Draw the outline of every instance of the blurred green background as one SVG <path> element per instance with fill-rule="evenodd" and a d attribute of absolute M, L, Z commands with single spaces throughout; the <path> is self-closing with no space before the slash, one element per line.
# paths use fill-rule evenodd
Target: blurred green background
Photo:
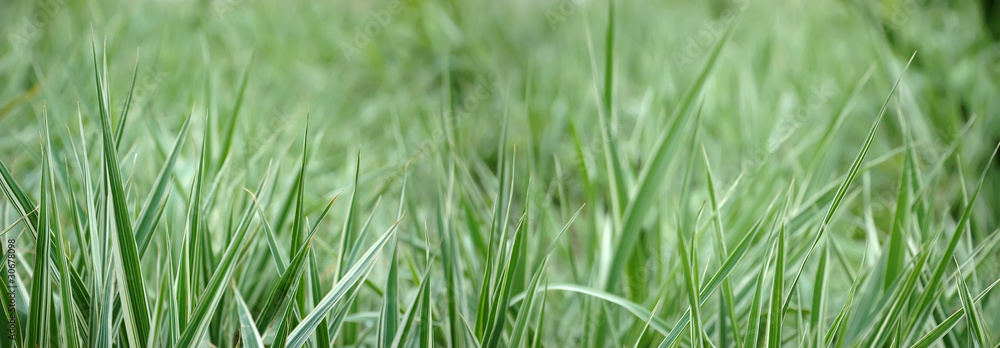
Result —
<path fill-rule="evenodd" d="M 86 114 L 96 111 L 90 54 L 91 33 L 106 46 L 113 102 L 122 105 L 139 51 L 134 116 L 124 137 L 135 154 L 154 144 L 135 141 L 152 137 L 165 144 L 187 113 L 231 114 L 244 69 L 251 69 L 236 135 L 238 158 L 255 159 L 247 165 L 265 165 L 270 154 L 254 154 L 260 147 L 284 154 L 293 135 L 300 134 L 308 110 L 317 129 L 324 133 L 317 160 L 345 169 L 359 147 L 365 155 L 364 172 L 394 171 L 407 162 L 422 142 L 434 141 L 449 103 L 459 105 L 484 79 L 499 86 L 483 96 L 467 120 L 456 123 L 462 155 L 490 158 L 505 111 L 511 113 L 512 140 L 525 155 L 543 158 L 532 171 L 544 179 L 553 176 L 552 154 L 566 161 L 572 158 L 570 123 L 587 139 L 597 139 L 598 104 L 594 81 L 602 80 L 605 4 L 585 1 L 442 2 L 413 0 L 398 1 L 398 14 L 387 1 L 328 2 L 308 1 L 287 3 L 249 0 L 112 2 L 44 1 L 4 1 L 0 24 L 6 43 L 0 47 L 0 129 L 4 131 L 0 152 L 28 171 L 36 145 L 41 105 L 47 108 L 53 124 L 62 125 L 76 118 L 77 105 Z M 703 140 L 711 157 L 723 163 L 740 163 L 781 133 L 790 137 L 779 153 L 801 162 L 796 145 L 822 131 L 835 106 L 873 63 L 879 67 L 856 101 L 838 141 L 848 145 L 862 136 L 904 61 L 916 50 L 917 55 L 899 96 L 915 138 L 936 145 L 951 143 L 969 118 L 977 119 L 958 147 L 965 166 L 981 166 L 1000 136 L 997 44 L 986 25 L 997 21 L 984 15 L 986 3 L 930 1 L 829 2 L 736 0 L 703 2 L 624 1 L 619 5 L 615 73 L 618 132 L 631 144 L 624 150 L 641 159 L 682 93 L 729 21 L 739 20 L 736 32 L 708 86 Z M 878 154 L 900 144 L 897 117 L 889 117 L 876 145 Z M 350 170 L 323 171 L 317 192 L 326 192 Z M 855 146 L 838 146 L 826 162 L 841 165 L 854 156 Z M 818 92 L 831 95 L 811 111 L 797 113 Z M 718 168 L 727 183 L 744 168 L 734 165 Z M 994 188 L 987 199 L 996 202 Z M 781 168 L 791 176 L 795 168 Z M 275 147 L 257 145 L 273 141 Z"/>

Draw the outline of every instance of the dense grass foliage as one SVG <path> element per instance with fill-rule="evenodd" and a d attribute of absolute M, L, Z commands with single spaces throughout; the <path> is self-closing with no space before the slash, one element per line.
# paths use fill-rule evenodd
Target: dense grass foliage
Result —
<path fill-rule="evenodd" d="M 365 1 L 162 0 L 134 3 L 53 0 L 0 2 L 0 188 L 0 221 L 8 276 L 0 302 L 10 330 L 0 347 L 571 347 L 938 347 L 995 347 L 1000 341 L 1000 159 L 1000 48 L 995 35 L 996 9 L 986 2 L 721 0 L 704 2 L 574 0 L 477 2 L 414 0 Z"/>

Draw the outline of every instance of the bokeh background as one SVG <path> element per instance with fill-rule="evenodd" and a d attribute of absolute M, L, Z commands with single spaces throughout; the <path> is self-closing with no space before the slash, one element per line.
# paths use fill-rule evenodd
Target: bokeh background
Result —
<path fill-rule="evenodd" d="M 458 106 L 482 84 L 497 85 L 479 99 L 467 120 L 455 123 L 463 155 L 491 159 L 505 112 L 511 114 L 512 141 L 527 156 L 546 158 L 531 169 L 542 178 L 553 177 L 552 154 L 567 162 L 573 157 L 570 127 L 589 140 L 597 138 L 598 97 L 594 81 L 602 81 L 606 4 L 589 1 L 508 1 L 492 3 L 404 0 L 397 3 L 381 1 L 332 2 L 278 2 L 249 0 L 110 2 L 46 1 L 4 1 L 1 27 L 7 44 L 0 47 L 3 144 L 0 150 L 9 161 L 31 167 L 42 105 L 56 125 L 75 119 L 78 106 L 84 113 L 96 110 L 90 53 L 92 35 L 106 49 L 113 102 L 122 105 L 138 55 L 134 117 L 125 136 L 135 154 L 155 145 L 135 140 L 151 138 L 167 145 L 178 127 L 187 113 L 232 114 L 245 69 L 250 71 L 236 136 L 238 158 L 249 159 L 248 165 L 263 165 L 274 154 L 298 151 L 288 144 L 303 128 L 306 112 L 323 135 L 316 160 L 347 169 L 358 149 L 364 149 L 363 172 L 394 171 L 405 164 L 424 141 L 433 141 L 449 105 Z M 618 6 L 615 76 L 618 130 L 633 158 L 641 158 L 669 114 L 729 22 L 739 22 L 711 80 L 704 108 L 704 142 L 711 157 L 722 163 L 741 163 L 776 138 L 788 137 L 778 154 L 802 162 L 797 145 L 822 131 L 852 87 L 873 64 L 878 68 L 856 99 L 837 141 L 848 145 L 861 139 L 908 56 L 918 52 L 899 97 L 915 139 L 941 146 L 963 136 L 958 148 L 964 165 L 979 169 L 999 137 L 997 19 L 992 1 L 896 1 L 811 3 L 804 1 L 733 1 L 699 3 L 626 1 Z M 897 117 L 888 117 L 876 154 L 901 144 Z M 351 171 L 318 171 L 317 193 L 326 192 Z M 839 168 L 854 157 L 856 147 L 838 145 L 824 161 Z M 728 182 L 743 169 L 741 165 L 722 165 L 717 169 Z M 971 118 L 977 119 L 967 133 L 959 132 Z M 987 190 L 986 200 L 996 200 L 996 190 Z M 153 163 L 135 170 L 157 170 Z"/>

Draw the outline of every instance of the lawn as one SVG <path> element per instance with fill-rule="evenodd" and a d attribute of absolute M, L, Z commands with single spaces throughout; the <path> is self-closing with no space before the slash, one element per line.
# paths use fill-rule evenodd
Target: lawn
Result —
<path fill-rule="evenodd" d="M 157 0 L 138 2 L 43 0 L 0 0 L 0 229 L 7 274 L 0 301 L 9 329 L 0 347 L 703 347 L 997 347 L 1000 339 L 1000 177 L 1000 6 L 991 1 L 859 0 L 832 1 L 716 0 L 711 1 L 593 0 L 524 1 L 384 0 L 367 1 Z"/>

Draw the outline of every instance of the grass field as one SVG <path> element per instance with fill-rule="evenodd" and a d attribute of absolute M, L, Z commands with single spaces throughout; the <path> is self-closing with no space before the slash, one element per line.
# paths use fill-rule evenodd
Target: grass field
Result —
<path fill-rule="evenodd" d="M 992 1 L 882 0 L 878 1 L 722 0 L 691 2 L 638 0 L 480 1 L 383 0 L 371 1 L 158 0 L 142 2 L 0 0 L 0 223 L 7 268 L 0 303 L 10 328 L 0 347 L 500 347 L 827 347 L 997 347 L 1000 338 L 1000 173 L 1000 12 Z"/>

